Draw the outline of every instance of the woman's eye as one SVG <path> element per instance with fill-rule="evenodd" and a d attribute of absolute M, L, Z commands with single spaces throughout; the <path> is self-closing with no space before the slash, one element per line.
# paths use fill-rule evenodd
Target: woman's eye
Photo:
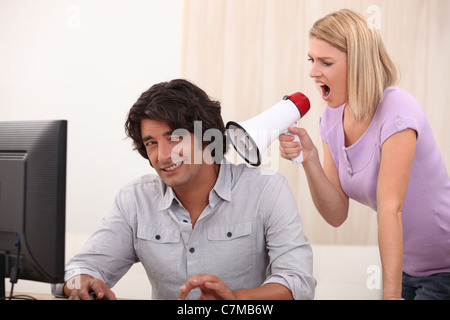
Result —
<path fill-rule="evenodd" d="M 314 62 L 314 59 L 310 58 L 308 58 L 308 61 L 312 63 Z"/>

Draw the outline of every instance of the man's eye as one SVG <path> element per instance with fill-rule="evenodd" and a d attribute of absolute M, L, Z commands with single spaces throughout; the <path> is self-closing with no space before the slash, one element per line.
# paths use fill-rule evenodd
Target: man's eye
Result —
<path fill-rule="evenodd" d="M 154 141 L 150 141 L 146 143 L 145 146 L 148 147 L 155 145 L 157 143 Z"/>

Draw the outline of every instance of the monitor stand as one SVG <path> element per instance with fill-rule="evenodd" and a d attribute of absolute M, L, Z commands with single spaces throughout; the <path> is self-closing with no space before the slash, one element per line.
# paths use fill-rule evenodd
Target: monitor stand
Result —
<path fill-rule="evenodd" d="M 5 300 L 6 296 L 5 291 L 6 269 L 6 260 L 7 258 L 5 254 L 1 253 L 0 254 L 0 300 Z"/>

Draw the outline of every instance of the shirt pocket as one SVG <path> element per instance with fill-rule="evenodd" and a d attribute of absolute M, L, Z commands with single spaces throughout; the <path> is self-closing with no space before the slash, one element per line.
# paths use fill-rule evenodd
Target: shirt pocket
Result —
<path fill-rule="evenodd" d="M 250 269 L 252 271 L 255 263 L 255 236 L 252 232 L 252 222 L 247 223 L 242 223 L 219 226 L 211 227 L 207 229 L 207 235 L 209 252 L 207 265 L 204 265 L 209 269 L 204 272 L 215 274 L 225 282 L 232 282 L 240 278 L 245 278 Z"/>
<path fill-rule="evenodd" d="M 252 223 L 241 223 L 237 224 L 224 226 L 212 227 L 208 229 L 207 234 L 208 240 L 213 241 L 228 241 L 247 236 L 251 234 L 252 230 Z"/>
<path fill-rule="evenodd" d="M 163 227 L 147 225 L 148 224 L 140 224 L 137 231 L 137 238 L 150 241 L 156 243 L 164 244 L 165 243 L 169 244 L 170 243 L 176 243 L 180 242 L 181 237 L 180 232 L 178 228 Z"/>
<path fill-rule="evenodd" d="M 179 229 L 170 226 L 166 227 L 156 226 L 141 223 L 138 226 L 135 248 L 136 252 L 150 279 L 158 279 L 161 281 L 172 281 L 176 275 L 182 274 L 182 267 L 180 261 L 183 254 L 183 246 Z"/>

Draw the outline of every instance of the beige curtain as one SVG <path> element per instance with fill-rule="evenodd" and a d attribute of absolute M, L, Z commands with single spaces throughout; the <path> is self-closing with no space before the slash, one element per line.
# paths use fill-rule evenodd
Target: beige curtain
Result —
<path fill-rule="evenodd" d="M 321 152 L 321 141 L 318 128 L 319 120 L 324 108 L 324 104 L 312 80 L 308 77 L 310 64 L 307 60 L 309 46 L 308 31 L 316 20 L 333 11 L 345 8 L 356 10 L 366 16 L 373 25 L 379 29 L 387 47 L 401 72 L 400 86 L 413 94 L 422 105 L 430 120 L 448 168 L 450 168 L 450 145 L 446 138 L 450 137 L 450 90 L 448 82 L 450 47 L 450 0 L 371 0 L 367 1 L 353 0 L 185 0 L 183 48 L 182 59 L 183 63 L 182 76 L 193 81 L 222 103 L 224 120 L 242 121 L 257 115 L 279 101 L 284 95 L 300 91 L 310 97 L 312 108 L 298 125 L 306 128 Z M 376 212 L 352 201 L 349 217 L 343 226 L 337 229 L 330 226 L 321 218 L 312 201 L 305 176 L 301 165 L 296 166 L 285 160 L 271 156 L 271 163 L 264 165 L 277 171 L 286 177 L 296 198 L 304 225 L 304 231 L 313 244 L 344 244 L 365 245 L 377 243 L 377 227 Z M 269 150 L 278 150 L 278 140 Z M 230 158 L 242 163 L 236 155 L 230 154 Z"/>

